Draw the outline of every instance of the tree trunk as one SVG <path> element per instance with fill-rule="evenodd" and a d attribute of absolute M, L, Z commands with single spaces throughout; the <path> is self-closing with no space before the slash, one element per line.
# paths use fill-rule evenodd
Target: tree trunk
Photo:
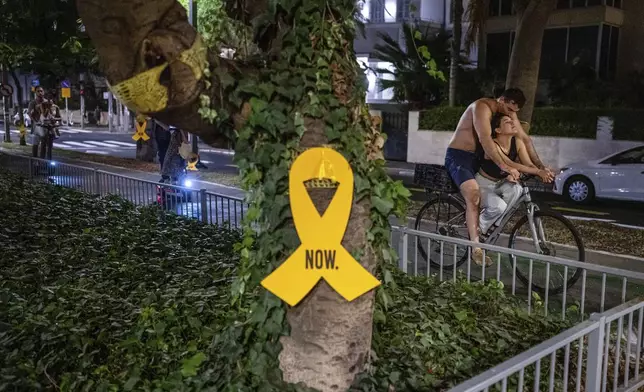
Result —
<path fill-rule="evenodd" d="M 463 2 L 462 0 L 452 0 L 451 3 L 453 19 L 454 23 L 452 40 L 451 45 L 450 73 L 449 80 L 449 106 L 455 106 L 456 103 L 457 87 L 461 50 L 462 38 L 462 23 L 464 11 Z"/>
<path fill-rule="evenodd" d="M 23 110 L 22 106 L 23 98 L 23 93 L 19 79 L 15 71 L 11 69 L 10 73 L 13 80 L 16 88 L 17 98 L 17 108 L 19 116 L 19 120 L 25 130 L 25 132 L 21 133 L 19 139 L 19 143 L 22 147 L 27 145 L 26 141 L 26 128 Z"/>
<path fill-rule="evenodd" d="M 543 35 L 549 16 L 555 8 L 557 0 L 523 0 L 525 4 L 514 2 L 523 6 L 517 7 L 517 30 L 510 58 L 508 72 L 506 80 L 506 88 L 520 88 L 524 93 L 527 99 L 526 104 L 518 114 L 520 120 L 530 123 L 534 107 L 538 82 Z"/>
<path fill-rule="evenodd" d="M 170 98 L 168 108 L 148 115 L 201 137 L 208 144 L 215 145 L 223 139 L 218 129 L 201 118 L 199 96 L 205 94 L 210 97 L 213 108 L 230 112 L 240 139 L 235 140 L 236 158 L 242 172 L 254 174 L 262 180 L 247 179 L 250 203 L 263 211 L 258 218 L 257 247 L 244 248 L 250 256 L 243 256 L 240 269 L 249 268 L 248 276 L 242 271 L 239 279 L 247 279 L 252 291 L 259 268 L 270 269 L 286 259 L 287 252 L 297 241 L 295 230 L 286 231 L 288 217 L 282 218 L 277 201 L 288 200 L 288 177 L 286 172 L 291 156 L 300 150 L 332 143 L 347 159 L 353 168 L 357 188 L 360 179 L 363 188 L 355 197 L 343 244 L 351 254 L 360 254 L 359 263 L 373 273 L 381 256 L 388 251 L 387 218 L 389 212 L 373 212 L 371 204 L 374 183 L 382 188 L 391 182 L 376 159 L 381 159 L 384 140 L 370 119 L 363 91 L 356 90 L 356 80 L 361 77 L 353 49 L 354 30 L 353 21 L 354 2 L 350 0 L 316 0 L 287 6 L 293 8 L 275 17 L 275 25 L 266 29 L 254 42 L 266 52 L 268 60 L 259 68 L 222 59 L 212 52 L 209 56 L 211 74 L 209 87 L 195 78 L 181 62 L 172 62 L 164 85 L 169 86 Z M 276 335 L 282 345 L 278 361 L 285 382 L 300 383 L 326 392 L 347 390 L 357 374 L 363 371 L 369 360 L 371 346 L 374 293 L 370 292 L 350 302 L 346 301 L 322 280 L 300 304 L 287 309 L 286 318 L 290 328 L 290 336 Z M 148 60 L 150 51 L 169 61 L 194 44 L 196 33 L 187 21 L 185 10 L 174 0 L 77 0 L 79 11 L 99 55 L 104 73 L 112 86 L 153 67 Z M 226 2 L 226 8 L 230 16 L 246 23 L 268 12 L 268 2 L 249 2 L 239 9 Z M 222 74 L 242 86 L 245 79 L 250 81 L 241 97 L 255 97 L 245 102 L 228 102 L 228 98 L 239 98 L 224 92 L 231 85 L 222 81 Z M 316 208 L 323 212 L 334 194 L 329 189 L 314 189 L 310 193 Z M 292 118 L 302 113 L 302 125 Z M 267 333 L 254 330 L 249 335 L 261 335 Z M 378 224 L 372 222 L 373 214 L 378 214 Z M 281 48 L 282 39 L 290 47 Z M 277 127 L 271 121 L 281 121 Z M 382 190 L 383 197 L 390 191 Z"/>
<path fill-rule="evenodd" d="M 349 388 L 356 375 L 363 371 L 370 358 L 372 331 L 374 296 L 373 290 L 351 302 L 346 301 L 325 282 L 321 281 L 309 295 L 298 305 L 289 309 L 287 316 L 291 329 L 290 336 L 281 337 L 283 348 L 279 356 L 280 366 L 285 381 L 296 384 L 302 382 L 307 386 L 324 392 L 345 391 Z M 366 238 L 367 230 L 370 226 L 370 207 L 369 198 L 358 202 L 354 199 L 352 210 L 344 239 L 341 244 L 352 254 L 361 249 L 368 249 L 359 262 L 372 274 L 376 267 L 376 258 L 373 251 L 369 249 Z M 320 121 L 307 121 L 307 130 L 300 144 L 302 148 L 316 147 L 327 143 L 327 139 L 324 135 L 324 123 Z M 314 189 L 309 192 L 318 212 L 323 213 L 333 197 L 333 190 Z"/>

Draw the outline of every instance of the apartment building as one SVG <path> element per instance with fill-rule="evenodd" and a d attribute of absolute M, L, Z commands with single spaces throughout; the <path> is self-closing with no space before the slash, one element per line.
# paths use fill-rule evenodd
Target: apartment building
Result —
<path fill-rule="evenodd" d="M 540 72 L 540 79 L 548 79 L 554 71 L 566 64 L 574 61 L 593 67 L 600 78 L 610 80 L 623 76 L 632 70 L 642 68 L 636 64 L 642 61 L 644 49 L 636 48 L 643 45 L 628 45 L 627 42 L 637 42 L 644 38 L 644 0 L 559 0 L 557 8 L 550 17 L 543 38 Z M 484 41 L 486 50 L 481 52 L 479 63 L 491 69 L 505 70 L 509 59 L 516 27 L 516 19 L 512 7 L 512 0 L 491 0 L 490 18 L 486 25 Z"/>
<path fill-rule="evenodd" d="M 451 30 L 453 26 L 451 15 L 451 0 L 361 0 L 359 4 L 363 17 L 368 21 L 365 25 L 365 37 L 360 36 L 354 41 L 354 46 L 359 62 L 373 69 L 392 67 L 387 63 L 383 62 L 373 56 L 374 46 L 381 41 L 378 37 L 378 33 L 385 33 L 398 41 L 404 49 L 404 37 L 402 33 L 402 26 L 404 22 L 411 23 L 416 23 L 422 28 L 435 28 L 437 32 L 441 29 Z M 369 86 L 367 97 L 367 103 L 388 103 L 392 96 L 392 91 L 378 91 L 377 80 L 384 77 L 390 77 L 391 75 L 378 75 L 370 71 L 366 71 Z M 471 54 L 471 60 L 476 62 L 478 57 L 475 49 Z M 461 0 L 466 5 L 469 0 Z"/>
<path fill-rule="evenodd" d="M 637 44 L 644 41 L 644 0 L 558 0 L 557 8 L 550 17 L 543 38 L 540 77 L 543 85 L 554 72 L 565 64 L 575 61 L 587 64 L 595 69 L 599 78 L 610 80 L 626 77 L 633 70 L 644 70 L 644 44 Z M 373 47 L 378 43 L 377 32 L 384 32 L 396 39 L 402 40 L 401 27 L 404 21 L 414 21 L 421 25 L 451 30 L 453 26 L 451 19 L 451 0 L 366 0 L 361 4 L 363 16 L 368 19 L 365 38 L 358 38 L 354 45 L 360 62 L 367 64 L 372 68 L 384 68 L 390 65 L 378 61 L 373 55 Z M 513 0 L 490 0 L 489 18 L 481 38 L 479 50 L 474 49 L 470 59 L 479 66 L 498 71 L 499 75 L 505 75 L 515 34 L 517 20 L 513 7 Z M 369 88 L 366 100 L 370 103 L 384 103 L 391 99 L 391 92 L 386 91 L 378 92 L 377 79 L 384 76 L 368 72 Z M 470 0 L 463 0 L 465 8 Z M 410 10 L 412 3 L 416 12 Z"/>

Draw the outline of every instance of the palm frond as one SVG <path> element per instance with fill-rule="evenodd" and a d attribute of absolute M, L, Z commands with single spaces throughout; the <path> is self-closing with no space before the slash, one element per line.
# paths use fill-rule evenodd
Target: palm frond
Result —
<path fill-rule="evenodd" d="M 472 47 L 472 45 L 476 43 L 483 25 L 487 19 L 490 5 L 490 0 L 470 0 L 464 13 L 463 21 L 467 24 L 467 29 L 465 33 L 465 49 L 468 54 Z"/>

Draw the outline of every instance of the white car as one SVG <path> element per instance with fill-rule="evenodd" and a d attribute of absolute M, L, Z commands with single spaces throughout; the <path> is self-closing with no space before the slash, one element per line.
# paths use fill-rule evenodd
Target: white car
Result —
<path fill-rule="evenodd" d="M 581 204 L 589 203 L 596 198 L 601 198 L 636 201 L 644 201 L 644 144 L 605 157 L 600 159 L 570 164 L 561 169 L 555 180 L 553 191 L 557 194 L 562 195 L 571 201 Z"/>
<path fill-rule="evenodd" d="M 28 109 L 23 109 L 23 114 L 25 122 L 25 126 L 28 128 L 29 128 L 31 124 L 31 120 L 28 114 Z M 19 113 L 16 113 L 14 116 L 14 125 L 18 125 L 20 119 L 19 117 Z"/>

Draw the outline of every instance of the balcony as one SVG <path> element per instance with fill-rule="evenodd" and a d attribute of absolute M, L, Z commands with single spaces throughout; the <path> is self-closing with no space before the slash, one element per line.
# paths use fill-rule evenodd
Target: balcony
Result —
<path fill-rule="evenodd" d="M 547 28 L 595 25 L 599 25 L 603 23 L 615 26 L 622 26 L 624 19 L 624 11 L 615 7 L 602 5 L 590 6 L 584 8 L 558 9 L 551 14 L 548 21 Z M 485 31 L 489 33 L 510 31 L 516 29 L 516 15 L 504 15 L 490 18 L 487 22 Z"/>

